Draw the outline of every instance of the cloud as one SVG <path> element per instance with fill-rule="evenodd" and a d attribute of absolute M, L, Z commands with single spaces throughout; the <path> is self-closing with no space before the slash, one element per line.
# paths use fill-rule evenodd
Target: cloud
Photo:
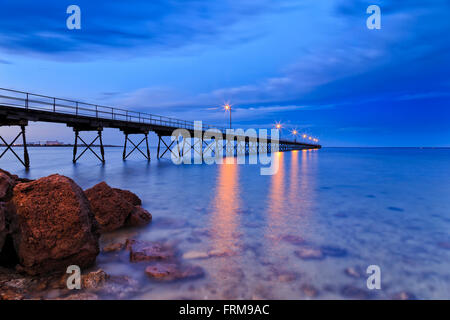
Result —
<path fill-rule="evenodd" d="M 279 10 L 288 10 L 283 1 L 277 3 L 267 0 L 257 1 L 245 0 L 237 2 L 224 1 L 171 0 L 173 1 L 154 0 L 150 1 L 136 0 L 131 4 L 127 1 L 118 1 L 102 0 L 96 1 L 78 0 L 77 4 L 81 9 L 81 30 L 67 30 L 66 25 L 66 13 L 67 3 L 59 1 L 32 1 L 2 0 L 2 10 L 0 10 L 0 48 L 10 53 L 46 55 L 59 60 L 62 54 L 70 54 L 77 59 L 99 57 L 100 53 L 111 53 L 111 50 L 130 56 L 129 48 L 144 49 L 147 54 L 154 54 L 161 51 L 185 46 L 197 42 L 213 41 L 229 30 L 236 23 L 264 13 Z M 246 42 L 253 34 L 243 34 L 239 36 Z"/>
<path fill-rule="evenodd" d="M 397 98 L 398 100 L 403 101 L 411 100 L 428 99 L 437 98 L 450 97 L 450 92 L 425 92 L 423 93 L 412 93 L 403 95 Z"/>

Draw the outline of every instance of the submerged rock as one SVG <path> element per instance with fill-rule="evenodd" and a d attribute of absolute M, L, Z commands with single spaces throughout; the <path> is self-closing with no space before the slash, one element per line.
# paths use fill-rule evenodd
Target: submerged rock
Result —
<path fill-rule="evenodd" d="M 364 275 L 363 274 L 362 270 L 358 267 L 349 267 L 344 270 L 345 274 L 349 276 L 350 277 L 359 279 L 360 278 Z"/>
<path fill-rule="evenodd" d="M 104 286 L 108 279 L 109 279 L 109 275 L 101 269 L 98 270 L 94 272 L 91 272 L 85 275 L 82 275 L 81 280 L 83 290 L 84 289 L 98 289 Z"/>
<path fill-rule="evenodd" d="M 182 257 L 185 259 L 205 259 L 210 257 L 211 256 L 207 253 L 209 252 L 195 251 L 191 251 L 184 253 Z"/>
<path fill-rule="evenodd" d="M 103 252 L 107 253 L 120 251 L 121 250 L 125 247 L 125 244 L 123 243 L 113 243 L 108 245 L 103 248 Z"/>
<path fill-rule="evenodd" d="M 157 263 L 157 264 L 149 266 L 145 269 L 145 273 L 150 277 L 154 279 L 167 281 L 171 281 L 181 279 L 189 279 L 202 277 L 204 274 L 203 270 L 197 266 L 182 266 L 177 264 L 169 263 Z"/>
<path fill-rule="evenodd" d="M 416 300 L 416 298 L 414 294 L 404 291 L 400 292 L 399 292 L 393 295 L 392 299 L 395 300 Z"/>
<path fill-rule="evenodd" d="M 299 236 L 291 235 L 286 235 L 282 237 L 282 240 L 291 244 L 296 245 L 301 245 L 305 243 L 305 239 Z"/>
<path fill-rule="evenodd" d="M 24 295 L 14 290 L 6 289 L 8 290 L 1 290 L 0 293 L 0 300 L 22 300 L 25 298 Z"/>
<path fill-rule="evenodd" d="M 440 242 L 439 241 L 438 246 L 443 249 L 446 249 L 450 250 L 450 241 L 448 242 Z"/>
<path fill-rule="evenodd" d="M 170 258 L 174 257 L 174 252 L 172 248 L 162 245 L 161 243 L 145 241 L 131 240 L 127 239 L 126 243 L 126 247 L 130 252 L 130 261 L 133 262 L 160 260 L 170 259 Z"/>
<path fill-rule="evenodd" d="M 125 223 L 126 226 L 133 227 L 137 227 L 147 225 L 152 219 L 152 218 L 151 214 L 140 206 L 136 206 L 133 212 L 130 214 Z"/>
<path fill-rule="evenodd" d="M 79 293 L 75 293 L 65 297 L 54 299 L 57 300 L 97 300 L 99 299 L 98 295 L 95 294 L 90 292 L 83 292 Z"/>
<path fill-rule="evenodd" d="M 313 285 L 307 284 L 303 284 L 301 287 L 302 292 L 308 297 L 313 298 L 317 297 L 318 295 L 318 291 Z"/>
<path fill-rule="evenodd" d="M 15 186 L 12 201 L 16 210 L 13 216 L 15 228 L 12 235 L 20 266 L 19 270 L 33 275 L 49 272 L 65 272 L 67 266 L 74 264 L 83 269 L 93 264 L 99 252 L 97 225 L 90 209 L 89 202 L 81 189 L 72 179 L 59 175 L 53 175 L 28 183 L 20 183 Z"/>
<path fill-rule="evenodd" d="M 324 256 L 323 252 L 319 249 L 307 247 L 306 247 L 296 250 L 294 253 L 296 256 L 304 260 L 309 260 L 314 259 L 319 260 L 324 258 Z"/>
<path fill-rule="evenodd" d="M 368 289 L 362 289 L 351 285 L 347 285 L 343 287 L 342 287 L 340 292 L 344 297 L 361 300 L 370 298 L 370 293 L 369 295 Z"/>

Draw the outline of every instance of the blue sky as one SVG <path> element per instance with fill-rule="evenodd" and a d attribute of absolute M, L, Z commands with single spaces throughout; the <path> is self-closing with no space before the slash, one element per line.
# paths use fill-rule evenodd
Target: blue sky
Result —
<path fill-rule="evenodd" d="M 450 146 L 450 40 L 449 1 L 439 0 L 351 1 L 347 0 L 327 1 L 323 0 L 299 1 L 284 0 L 236 1 L 162 0 L 110 1 L 38 1 L 2 0 L 0 15 L 0 87 L 9 88 L 81 100 L 220 125 L 227 125 L 228 117 L 220 106 L 229 100 L 233 106 L 234 125 L 241 127 L 270 128 L 277 120 L 285 126 L 282 135 L 287 136 L 292 128 L 319 138 L 324 146 Z M 60 140 L 68 142 L 73 139 L 70 129 L 60 125 L 46 124 L 32 124 L 29 131 L 29 140 Z M 82 30 L 67 30 L 66 25 L 66 7 L 76 3 L 82 10 Z M 381 7 L 382 30 L 369 30 L 366 26 L 366 9 L 372 3 Z M 108 131 L 104 139 L 109 143 L 118 143 L 119 133 Z M 8 137 L 13 135 L 14 130 L 2 128 L 0 132 Z"/>

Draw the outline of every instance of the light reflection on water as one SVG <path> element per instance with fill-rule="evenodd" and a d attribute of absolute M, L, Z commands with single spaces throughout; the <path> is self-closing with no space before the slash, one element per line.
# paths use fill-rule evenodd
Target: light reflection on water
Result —
<path fill-rule="evenodd" d="M 162 284 L 150 282 L 144 275 L 142 265 L 131 265 L 124 259 L 115 260 L 101 254 L 97 265 L 112 274 L 128 274 L 140 281 L 142 292 L 134 298 L 207 298 L 211 299 L 248 298 L 299 299 L 308 297 L 305 286 L 312 287 L 318 292 L 316 298 L 390 298 L 398 292 L 405 291 L 419 298 L 450 298 L 450 197 L 450 167 L 450 150 L 390 149 L 330 149 L 276 153 L 280 163 L 278 174 L 271 176 L 259 176 L 259 165 L 174 165 L 167 160 L 147 162 L 137 157 L 125 162 L 121 160 L 121 148 L 106 149 L 106 165 L 102 166 L 95 158 L 84 157 L 76 166 L 71 164 L 71 148 L 30 148 L 32 169 L 27 174 L 9 155 L 0 160 L 0 167 L 24 177 L 36 178 L 57 172 L 69 176 L 85 189 L 105 179 L 112 186 L 131 190 L 143 199 L 143 204 L 153 215 L 154 221 L 147 227 L 136 230 L 123 230 L 103 237 L 102 244 L 131 237 L 169 242 L 179 248 L 180 256 L 188 251 L 215 252 L 215 256 L 205 259 L 193 259 L 184 262 L 202 267 L 206 275 L 201 279 Z M 370 264 L 380 265 L 382 272 L 382 290 L 375 293 L 367 291 L 365 269 Z M 324 258 L 315 260 L 300 258 L 293 253 L 305 246 L 332 252 Z M 360 278 L 350 277 L 344 272 L 348 267 L 363 272 Z"/>

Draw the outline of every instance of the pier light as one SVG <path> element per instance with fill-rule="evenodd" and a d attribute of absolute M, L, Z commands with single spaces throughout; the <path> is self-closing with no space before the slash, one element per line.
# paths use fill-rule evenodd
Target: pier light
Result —
<path fill-rule="evenodd" d="M 231 105 L 228 103 L 227 102 L 224 106 L 225 111 L 229 111 L 230 115 L 229 122 L 230 126 L 230 130 L 232 127 L 232 123 L 231 112 L 232 108 L 231 110 Z"/>
<path fill-rule="evenodd" d="M 307 138 L 310 140 L 312 140 L 312 137 Z"/>
<path fill-rule="evenodd" d="M 306 136 L 308 135 L 304 134 L 301 136 L 305 139 L 308 137 Z"/>
<path fill-rule="evenodd" d="M 294 142 L 296 142 L 296 140 L 298 132 L 295 128 L 293 131 L 292 129 L 292 133 L 291 131 L 292 135 L 294 135 Z"/>

